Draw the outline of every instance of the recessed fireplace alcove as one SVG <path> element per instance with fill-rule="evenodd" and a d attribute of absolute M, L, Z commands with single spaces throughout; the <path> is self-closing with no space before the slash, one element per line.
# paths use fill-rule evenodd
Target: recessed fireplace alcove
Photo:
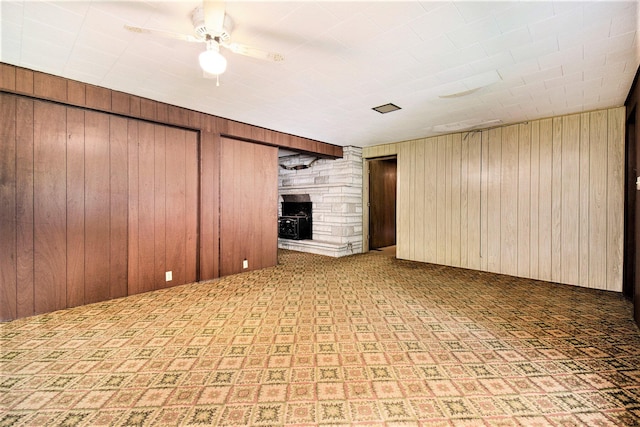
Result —
<path fill-rule="evenodd" d="M 300 154 L 280 157 L 279 187 L 280 205 L 279 218 L 284 215 L 283 208 L 285 202 L 311 202 L 311 239 L 278 238 L 278 248 L 294 250 L 336 257 L 344 256 L 362 252 L 363 243 L 362 228 L 362 149 L 358 147 L 343 147 L 343 158 L 333 160 L 327 159 L 318 159 L 312 155 Z"/>

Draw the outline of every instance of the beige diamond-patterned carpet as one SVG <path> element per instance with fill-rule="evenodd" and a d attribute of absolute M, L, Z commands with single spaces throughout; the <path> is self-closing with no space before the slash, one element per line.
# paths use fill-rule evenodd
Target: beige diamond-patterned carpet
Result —
<path fill-rule="evenodd" d="M 618 294 L 440 266 L 403 261 L 370 253 L 337 259 L 288 251 L 279 251 L 279 266 L 0 324 L 0 426 L 153 426 L 276 425 L 573 426 L 630 426 L 640 424 L 640 333 L 632 319 L 632 305 Z"/>

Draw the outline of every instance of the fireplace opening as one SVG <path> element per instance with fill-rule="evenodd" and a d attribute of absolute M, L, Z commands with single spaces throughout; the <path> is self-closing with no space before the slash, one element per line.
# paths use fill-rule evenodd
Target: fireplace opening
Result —
<path fill-rule="evenodd" d="M 308 194 L 302 194 L 300 195 L 283 195 L 282 210 L 282 215 L 278 219 L 278 236 L 284 239 L 301 240 L 312 239 L 312 203 Z"/>

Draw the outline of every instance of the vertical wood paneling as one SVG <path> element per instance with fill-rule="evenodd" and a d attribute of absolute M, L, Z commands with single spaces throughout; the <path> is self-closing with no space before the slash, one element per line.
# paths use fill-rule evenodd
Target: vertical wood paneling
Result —
<path fill-rule="evenodd" d="M 155 155 L 154 151 L 155 139 L 155 125 L 143 122 L 138 122 L 138 192 L 137 196 L 138 210 L 138 260 L 138 283 L 135 290 L 139 292 L 147 292 L 155 289 L 155 241 L 159 238 L 155 234 L 155 216 L 156 212 L 155 199 Z"/>
<path fill-rule="evenodd" d="M 540 121 L 539 132 L 539 206 L 538 213 L 539 217 L 539 248 L 538 253 L 539 267 L 539 278 L 548 281 L 552 280 L 551 274 L 552 264 L 552 184 L 553 144 L 552 134 L 553 135 L 552 119 L 545 119 Z"/>
<path fill-rule="evenodd" d="M 127 225 L 128 197 L 128 140 L 127 119 L 111 116 L 109 123 L 110 128 L 109 133 L 109 154 L 110 158 L 109 165 L 110 182 L 109 195 L 110 199 L 109 238 L 110 242 L 109 267 L 109 285 L 110 298 L 122 297 L 127 295 L 127 248 L 128 244 Z"/>
<path fill-rule="evenodd" d="M 607 271 L 606 290 L 621 291 L 620 285 L 623 279 L 623 265 L 619 260 L 623 259 L 624 240 L 623 217 L 620 213 L 624 211 L 624 168 L 619 166 L 624 164 L 624 134 L 625 112 L 624 108 L 608 110 L 608 147 L 607 151 L 608 157 L 607 174 L 608 178 L 607 199 Z"/>
<path fill-rule="evenodd" d="M 481 160 L 480 164 L 481 174 L 481 178 L 480 221 L 481 232 L 480 235 L 480 243 L 481 251 L 480 253 L 481 269 L 488 272 L 489 258 L 489 245 L 487 236 L 489 227 L 488 225 L 489 199 L 489 131 L 484 129 L 481 133 Z"/>
<path fill-rule="evenodd" d="M 0 320 L 9 320 L 16 317 L 17 309 L 17 275 L 16 264 L 17 256 L 16 233 L 16 139 L 16 116 L 17 112 L 16 97 L 8 95 L 0 94 L 0 114 L 2 118 L 0 122 L 0 173 L 0 237 L 0 254 L 3 254 L 0 258 Z"/>
<path fill-rule="evenodd" d="M 153 177 L 154 181 L 154 241 L 155 239 L 154 250 L 155 251 L 153 277 L 154 289 L 163 288 L 169 286 L 165 280 L 166 264 L 166 176 L 166 165 L 167 161 L 166 150 L 166 128 L 163 126 L 154 126 L 154 173 Z"/>
<path fill-rule="evenodd" d="M 86 111 L 85 116 L 85 184 L 84 189 L 85 219 L 85 302 L 89 303 L 107 300 L 110 296 L 109 270 L 110 242 L 109 224 L 110 220 L 109 157 L 109 116 L 98 112 Z"/>
<path fill-rule="evenodd" d="M 579 224 L 579 283 L 583 286 L 589 287 L 589 258 L 590 246 L 589 239 L 590 233 L 589 216 L 590 204 L 589 200 L 590 194 L 590 113 L 584 113 L 580 115 L 581 119 L 580 138 L 580 155 L 579 159 L 580 165 L 579 179 L 580 185 Z"/>
<path fill-rule="evenodd" d="M 212 279 L 219 276 L 219 239 L 218 234 L 219 227 L 218 206 L 219 196 L 219 139 L 210 132 L 201 132 L 201 165 L 200 184 L 201 188 L 200 197 L 201 214 L 200 221 L 200 280 Z"/>
<path fill-rule="evenodd" d="M 407 167 L 408 163 L 408 153 L 407 151 L 408 143 L 399 143 L 397 158 L 398 163 L 397 176 L 397 210 L 396 215 L 397 219 L 396 230 L 396 256 L 400 259 L 409 259 L 407 248 L 410 243 L 411 237 L 408 227 L 408 222 L 409 208 L 407 203 L 408 183 L 407 179 L 409 168 Z"/>
<path fill-rule="evenodd" d="M 518 176 L 517 199 L 517 275 L 523 277 L 531 277 L 530 271 L 531 251 L 531 142 L 531 127 L 530 123 L 518 125 Z"/>
<path fill-rule="evenodd" d="M 35 313 L 46 313 L 66 307 L 66 135 L 66 107 L 45 102 L 35 102 L 34 107 L 34 282 L 36 286 L 34 298 Z"/>
<path fill-rule="evenodd" d="M 487 240 L 488 271 L 496 272 L 500 272 L 501 262 L 501 201 L 502 145 L 502 129 L 489 130 L 487 173 L 488 186 L 487 215 L 487 232 L 486 236 Z"/>
<path fill-rule="evenodd" d="M 531 132 L 531 159 L 530 163 L 531 167 L 530 184 L 530 262 L 530 273 L 529 277 L 534 278 L 540 277 L 539 272 L 539 212 L 540 188 L 540 121 L 535 121 L 530 124 Z"/>
<path fill-rule="evenodd" d="M 500 271 L 510 275 L 517 275 L 518 271 L 518 246 L 517 242 L 518 236 L 518 177 L 519 148 L 518 125 L 512 125 L 502 129 L 500 172 L 500 206 L 499 210 L 500 216 Z"/>
<path fill-rule="evenodd" d="M 451 265 L 452 261 L 452 211 L 452 186 L 451 178 L 452 162 L 452 135 L 445 135 L 445 142 L 444 172 L 445 176 L 445 200 L 444 209 L 445 225 L 444 234 L 445 256 L 445 264 Z"/>
<path fill-rule="evenodd" d="M 458 267 L 461 265 L 461 133 L 452 135 L 451 164 L 451 212 L 449 216 L 451 219 L 451 265 Z"/>
<path fill-rule="evenodd" d="M 277 245 L 278 231 L 277 227 L 278 207 L 277 197 L 278 191 L 278 151 L 275 147 L 270 147 L 254 144 L 255 154 L 259 173 L 254 174 L 254 183 L 255 187 L 260 189 L 259 196 L 260 214 L 257 219 L 257 225 L 259 232 L 260 247 L 254 246 L 255 250 L 259 253 L 260 264 L 254 264 L 254 269 L 277 265 Z"/>
<path fill-rule="evenodd" d="M 436 230 L 436 262 L 440 264 L 446 264 L 446 241 L 447 237 L 446 230 L 446 218 L 447 214 L 446 207 L 446 194 L 447 178 L 445 165 L 446 159 L 446 136 L 440 136 L 437 138 L 436 191 L 436 205 L 437 213 L 436 222 L 437 226 Z"/>
<path fill-rule="evenodd" d="M 420 260 L 425 260 L 425 234 L 426 218 L 425 214 L 426 196 L 426 191 L 419 192 L 416 192 L 416 197 L 414 209 L 415 214 L 414 243 L 415 259 Z M 425 184 L 425 174 L 426 172 L 424 168 L 425 154 L 425 145 L 424 140 L 420 140 L 416 145 L 415 153 L 416 173 L 416 184 L 424 186 Z"/>
<path fill-rule="evenodd" d="M 195 282 L 199 277 L 197 272 L 198 264 L 198 201 L 199 187 L 198 183 L 199 175 L 198 133 L 194 132 L 185 132 L 185 151 L 186 161 L 185 192 L 186 228 L 185 272 L 184 283 L 188 283 Z"/>
<path fill-rule="evenodd" d="M 166 254 L 166 271 L 172 271 L 174 283 L 185 283 L 186 271 L 186 174 L 186 150 L 185 133 L 175 128 L 166 128 L 166 200 L 166 232 L 165 236 Z"/>
<path fill-rule="evenodd" d="M 17 218 L 16 222 L 17 276 L 17 318 L 34 315 L 34 297 L 35 293 L 34 272 L 34 173 L 33 169 L 34 153 L 34 101 L 26 98 L 18 98 L 17 103 L 16 138 L 16 206 Z"/>
<path fill-rule="evenodd" d="M 425 193 L 424 200 L 425 222 L 424 239 L 423 246 L 425 247 L 424 256 L 424 261 L 431 262 L 435 262 L 437 255 L 437 202 L 436 204 L 437 196 L 437 138 L 430 138 L 425 140 L 424 146 L 424 157 L 422 166 L 425 171 Z M 396 217 L 401 213 L 396 210 Z M 398 239 L 395 244 L 398 245 Z M 399 169 L 397 173 L 401 173 Z"/>
<path fill-rule="evenodd" d="M 469 225 L 469 216 L 468 212 L 469 196 L 469 178 L 468 174 L 469 162 L 469 134 L 467 133 L 462 137 L 461 144 L 461 157 L 460 184 L 460 266 L 464 268 L 469 268 L 468 254 L 469 248 L 468 249 L 469 235 L 468 231 Z"/>
<path fill-rule="evenodd" d="M 617 291 L 621 291 L 623 174 L 623 109 L 612 110 L 559 117 L 493 129 L 396 143 L 398 155 L 398 251 L 415 257 L 410 259 L 491 271 L 506 274 Z M 423 254 L 417 250 L 412 254 L 411 247 L 425 249 Z M 417 223 L 423 220 L 425 225 L 422 231 Z M 425 158 L 413 164 L 412 158 Z M 425 213 L 412 212 L 423 207 Z"/>
<path fill-rule="evenodd" d="M 482 182 L 481 167 L 482 145 L 482 132 L 472 132 L 468 134 L 468 181 L 467 185 L 468 189 L 468 210 L 467 225 L 468 229 L 467 236 L 468 268 L 480 270 L 482 268 L 480 255 L 481 251 L 480 245 L 481 241 L 480 237 L 481 225 L 481 188 Z"/>
<path fill-rule="evenodd" d="M 243 271 L 242 262 L 246 258 L 249 264 L 248 271 L 274 265 L 277 261 L 277 235 L 276 231 L 277 217 L 277 149 L 241 141 L 223 138 L 221 146 L 221 175 L 220 250 L 221 254 L 220 275 L 234 274 Z M 254 174 L 255 170 L 261 170 L 259 175 Z"/>
<path fill-rule="evenodd" d="M 415 191 L 417 178 L 416 157 L 416 141 L 409 142 L 410 151 L 409 153 L 410 157 L 409 192 L 408 191 L 410 211 L 409 212 L 410 217 L 409 220 L 409 228 L 413 234 L 416 228 L 416 199 L 418 195 L 418 191 Z M 415 247 L 416 239 L 412 238 L 409 245 L 409 255 L 410 259 L 416 259 L 415 254 Z"/>
<path fill-rule="evenodd" d="M 562 207 L 561 214 L 561 227 L 562 231 L 561 256 L 561 283 L 579 284 L 579 220 L 580 210 L 565 208 L 571 206 L 580 207 L 580 115 L 573 115 L 563 117 L 562 128 L 562 166 L 561 203 Z"/>
<path fill-rule="evenodd" d="M 141 281 L 139 240 L 140 232 L 139 228 L 140 220 L 139 216 L 140 206 L 140 193 L 139 189 L 140 183 L 139 179 L 140 171 L 138 150 L 139 152 L 139 126 L 137 121 L 129 119 L 127 121 L 127 141 L 128 175 L 128 210 L 127 227 L 128 231 L 127 244 L 127 274 L 128 278 L 127 283 L 127 294 L 131 295 L 143 292 L 143 287 Z"/>
<path fill-rule="evenodd" d="M 85 172 L 85 113 L 82 109 L 67 108 L 67 145 L 66 149 L 67 165 L 66 173 L 67 247 L 67 306 L 73 307 L 85 304 Z"/>
<path fill-rule="evenodd" d="M 606 208 L 607 198 L 607 128 L 607 111 L 597 111 L 590 114 L 590 168 L 589 221 L 590 231 L 589 242 L 590 246 L 589 257 L 589 286 L 602 289 L 606 281 L 606 272 L 607 256 L 601 251 L 607 246 L 607 215 Z"/>
<path fill-rule="evenodd" d="M 552 254 L 562 254 L 562 121 L 562 117 L 557 117 L 552 119 L 553 126 L 552 143 L 552 176 L 551 199 L 552 208 L 551 215 L 551 248 Z M 551 280 L 558 282 L 562 281 L 562 264 L 563 260 L 561 256 L 553 256 L 551 266 Z"/>

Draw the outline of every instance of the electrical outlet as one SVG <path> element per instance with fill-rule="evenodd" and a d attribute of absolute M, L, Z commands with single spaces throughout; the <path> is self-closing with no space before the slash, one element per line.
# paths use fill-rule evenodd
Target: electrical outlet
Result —
<path fill-rule="evenodd" d="M 167 271 L 165 274 L 165 279 L 168 283 L 168 281 L 172 281 L 172 271 Z"/>
<path fill-rule="evenodd" d="M 246 260 L 243 260 L 243 269 L 247 269 L 248 267 L 248 260 L 244 259 Z"/>

